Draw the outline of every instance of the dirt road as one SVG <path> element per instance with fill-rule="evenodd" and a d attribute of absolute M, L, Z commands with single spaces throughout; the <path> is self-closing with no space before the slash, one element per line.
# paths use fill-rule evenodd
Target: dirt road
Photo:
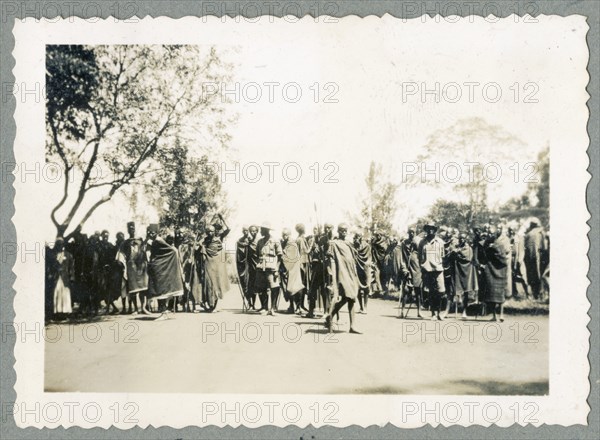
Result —
<path fill-rule="evenodd" d="M 337 330 L 332 334 L 327 334 L 320 319 L 316 320 L 283 314 L 268 316 L 241 313 L 240 293 L 233 288 L 220 304 L 218 313 L 185 313 L 169 314 L 170 320 L 149 321 L 140 316 L 121 315 L 105 317 L 90 323 L 48 325 L 45 355 L 45 386 L 47 391 L 116 392 L 261 393 L 470 394 L 548 394 L 548 316 L 508 316 L 504 323 L 492 323 L 484 319 L 463 321 L 450 318 L 443 322 L 415 319 L 415 311 L 406 319 L 397 319 L 396 302 L 372 299 L 367 315 L 357 315 L 357 327 L 363 335 L 348 334 L 348 312 L 341 313 Z"/>

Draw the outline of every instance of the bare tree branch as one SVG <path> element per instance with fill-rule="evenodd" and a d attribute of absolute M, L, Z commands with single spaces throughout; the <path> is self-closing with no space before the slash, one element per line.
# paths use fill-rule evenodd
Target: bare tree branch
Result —
<path fill-rule="evenodd" d="M 181 130 L 187 125 L 195 127 L 207 111 L 213 113 L 217 119 L 213 126 L 210 122 L 205 127 L 216 132 L 216 139 L 222 147 L 227 137 L 219 133 L 227 127 L 217 120 L 223 116 L 218 98 L 197 93 L 201 84 L 203 74 L 207 80 L 215 81 L 224 78 L 214 47 L 202 62 L 197 56 L 202 52 L 195 48 L 172 50 L 148 46 L 132 47 L 111 47 L 83 48 L 52 59 L 59 60 L 50 71 L 50 77 L 56 80 L 57 91 L 54 108 L 58 109 L 57 118 L 48 121 L 50 143 L 65 165 L 67 176 L 62 197 L 50 215 L 57 231 L 67 231 L 76 218 L 82 226 L 98 207 L 110 200 L 119 189 L 160 170 L 153 163 L 161 163 Z M 108 175 L 96 176 L 95 171 L 99 165 L 107 164 Z M 58 93 L 65 84 L 70 94 L 67 101 Z M 71 205 L 63 219 L 57 213 L 67 204 Z M 68 182 L 75 170 L 79 181 L 73 185 Z M 109 188 L 99 201 L 95 198 L 100 195 L 94 190 Z M 89 202 L 97 201 L 88 209 Z M 70 139 L 77 140 L 72 146 Z"/>
<path fill-rule="evenodd" d="M 60 225 L 56 218 L 56 214 L 59 209 L 63 206 L 66 201 L 68 197 L 69 178 L 71 167 L 66 156 L 66 155 L 58 138 L 58 131 L 55 124 L 53 120 L 50 120 L 49 123 L 51 127 L 52 135 L 54 145 L 63 163 L 64 169 L 64 179 L 63 195 L 60 200 L 51 211 L 51 220 L 58 231 L 60 229 Z"/>

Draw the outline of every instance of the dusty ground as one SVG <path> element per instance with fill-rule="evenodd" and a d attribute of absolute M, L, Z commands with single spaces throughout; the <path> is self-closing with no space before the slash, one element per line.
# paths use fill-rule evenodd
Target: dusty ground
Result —
<path fill-rule="evenodd" d="M 153 322 L 140 316 L 122 315 L 102 317 L 93 322 L 74 324 L 52 324 L 47 327 L 45 361 L 45 385 L 47 391 L 116 392 L 264 393 L 469 394 L 548 394 L 548 316 L 507 316 L 504 323 L 492 323 L 483 319 L 463 321 L 450 318 L 441 323 L 415 319 L 415 309 L 407 319 L 398 319 L 396 302 L 371 299 L 367 315 L 357 315 L 357 327 L 363 335 L 348 334 L 348 312 L 341 313 L 337 330 L 329 336 L 322 326 L 322 319 L 312 320 L 292 315 L 280 314 L 273 317 L 241 313 L 241 299 L 235 285 L 214 314 L 171 313 L 168 320 Z"/>

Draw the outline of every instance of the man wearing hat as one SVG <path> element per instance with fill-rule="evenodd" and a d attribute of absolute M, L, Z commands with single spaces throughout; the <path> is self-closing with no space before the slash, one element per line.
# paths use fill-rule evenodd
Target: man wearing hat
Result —
<path fill-rule="evenodd" d="M 280 241 L 275 239 L 271 236 L 272 230 L 270 223 L 266 222 L 261 225 L 261 238 L 257 244 L 258 264 L 256 278 L 256 290 L 261 298 L 261 312 L 272 316 L 276 311 L 277 300 L 279 293 L 279 278 L 278 280 L 279 265 L 283 263 L 282 259 L 283 253 Z"/>
<path fill-rule="evenodd" d="M 440 313 L 441 306 L 445 293 L 445 285 L 443 269 L 443 262 L 445 254 L 445 242 L 436 236 L 437 226 L 429 221 L 423 228 L 426 236 L 420 244 L 419 254 L 419 258 L 422 274 L 423 289 L 429 293 L 432 316 L 433 320 L 437 314 L 437 320 L 444 320 Z"/>

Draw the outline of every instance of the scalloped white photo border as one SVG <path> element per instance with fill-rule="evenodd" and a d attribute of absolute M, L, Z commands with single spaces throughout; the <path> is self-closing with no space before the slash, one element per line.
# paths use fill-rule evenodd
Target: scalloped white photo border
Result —
<path fill-rule="evenodd" d="M 201 410 L 205 402 L 221 402 L 229 408 L 239 405 L 297 402 L 304 409 L 317 402 L 322 406 L 334 400 L 339 406 L 336 427 L 392 424 L 404 428 L 414 428 L 427 424 L 405 416 L 406 401 L 431 407 L 456 403 L 461 406 L 494 404 L 501 406 L 503 416 L 495 425 L 508 426 L 513 424 L 510 407 L 516 403 L 534 402 L 539 408 L 535 424 L 586 425 L 589 408 L 586 401 L 590 390 L 588 352 L 589 346 L 587 286 L 588 256 L 586 189 L 590 176 L 587 171 L 589 138 L 586 129 L 589 115 L 587 106 L 588 60 L 586 17 L 537 16 L 538 20 L 547 20 L 559 31 L 569 28 L 580 34 L 582 50 L 574 55 L 574 61 L 580 65 L 581 77 L 568 79 L 575 93 L 581 93 L 581 101 L 577 108 L 570 109 L 569 117 L 577 121 L 572 133 L 572 147 L 567 151 L 551 150 L 551 199 L 552 253 L 551 264 L 553 296 L 550 306 L 549 331 L 549 396 L 455 396 L 355 395 L 220 395 L 95 393 L 44 393 L 44 344 L 15 341 L 16 402 L 25 402 L 28 407 L 75 402 L 82 406 L 92 402 L 106 408 L 101 419 L 92 423 L 81 418 L 60 420 L 53 424 L 42 417 L 37 423 L 30 419 L 24 424 L 16 417 L 17 426 L 55 427 L 64 426 L 132 428 L 131 424 L 113 422 L 109 406 L 134 401 L 139 405 L 138 426 L 168 426 L 179 429 L 188 426 L 233 425 L 237 423 L 221 423 L 213 418 L 204 420 Z M 274 33 L 285 32 L 286 20 L 276 18 L 273 22 L 248 23 L 214 17 L 173 19 L 162 17 L 144 19 L 132 24 L 103 20 L 93 23 L 80 19 L 49 21 L 28 19 L 14 23 L 15 84 L 44 84 L 45 44 L 206 44 L 209 36 L 214 44 L 232 44 L 246 32 L 245 26 L 261 27 L 260 32 Z M 16 134 L 14 150 L 16 163 L 45 160 L 45 102 L 18 101 L 15 114 Z M 44 305 L 40 294 L 44 287 L 43 265 L 17 260 L 13 269 L 16 275 L 14 308 L 16 321 L 32 328 L 44 322 Z M 40 220 L 40 207 L 45 207 L 44 194 L 35 183 L 15 180 L 15 224 L 18 242 L 43 242 L 47 238 L 37 234 L 35 224 Z M 339 32 L 346 32 L 349 26 L 375 26 L 384 21 L 403 26 L 429 26 L 428 33 L 443 25 L 433 22 L 421 23 L 419 19 L 403 20 L 386 15 L 382 18 L 353 16 L 339 19 L 335 26 Z M 305 17 L 292 25 L 306 32 L 316 32 L 320 23 Z M 279 416 L 277 411 L 273 420 L 266 419 L 257 424 L 239 423 L 252 427 L 267 425 L 286 426 L 290 423 Z M 484 418 L 478 417 L 474 420 L 462 420 L 457 423 L 462 426 L 491 424 Z M 299 426 L 314 425 L 310 412 L 306 412 L 295 424 Z M 500 25 L 514 26 L 511 16 L 499 20 Z M 481 17 L 474 17 L 474 21 L 490 27 Z M 234 32 L 217 31 L 229 26 L 235 28 Z M 470 19 L 464 18 L 451 25 L 458 26 Z"/>

